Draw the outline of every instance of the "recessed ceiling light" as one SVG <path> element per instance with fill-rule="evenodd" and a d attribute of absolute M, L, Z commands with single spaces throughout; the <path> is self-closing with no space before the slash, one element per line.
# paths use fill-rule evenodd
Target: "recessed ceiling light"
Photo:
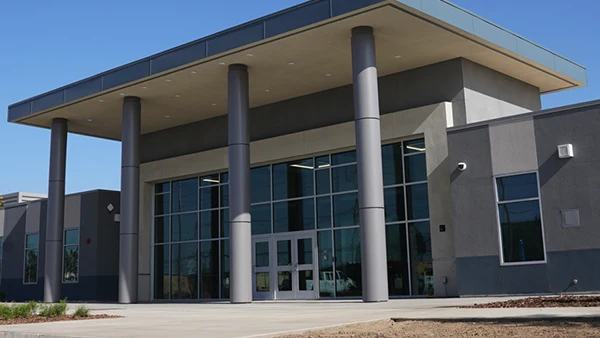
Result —
<path fill-rule="evenodd" d="M 216 106 L 217 104 L 216 103 L 212 103 L 212 106 Z"/>
<path fill-rule="evenodd" d="M 400 59 L 401 57 L 401 55 L 395 55 L 394 58 L 396 59 Z"/>
<path fill-rule="evenodd" d="M 174 96 L 177 98 L 179 98 L 181 96 L 178 94 Z"/>
<path fill-rule="evenodd" d="M 104 102 L 104 100 L 102 99 L 97 100 L 100 102 Z"/>
<path fill-rule="evenodd" d="M 125 96 L 125 93 L 121 93 L 118 95 L 122 96 Z"/>
<path fill-rule="evenodd" d="M 170 118 L 170 116 L 169 115 L 165 115 L 165 118 Z"/>
<path fill-rule="evenodd" d="M 330 77 L 331 75 L 332 74 L 328 73 L 324 75 L 327 77 Z"/>
<path fill-rule="evenodd" d="M 265 92 L 270 92 L 270 89 L 265 89 Z"/>
<path fill-rule="evenodd" d="M 288 62 L 288 65 L 295 65 L 295 62 Z"/>
<path fill-rule="evenodd" d="M 251 53 L 247 53 L 246 56 L 250 57 L 255 56 Z"/>
<path fill-rule="evenodd" d="M 223 62 L 220 62 L 217 64 L 221 65 L 225 65 L 227 63 Z"/>
<path fill-rule="evenodd" d="M 191 71 L 191 74 L 197 74 L 197 71 Z"/>
<path fill-rule="evenodd" d="M 169 79 L 165 79 L 166 82 L 170 82 L 173 80 Z"/>
<path fill-rule="evenodd" d="M 87 119 L 87 122 L 92 122 L 94 120 L 90 119 Z"/>
<path fill-rule="evenodd" d="M 148 89 L 148 87 L 146 86 L 142 86 L 142 89 Z"/>

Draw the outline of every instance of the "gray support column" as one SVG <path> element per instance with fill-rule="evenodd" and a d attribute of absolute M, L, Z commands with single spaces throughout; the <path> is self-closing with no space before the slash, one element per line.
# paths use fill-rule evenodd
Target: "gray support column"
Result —
<path fill-rule="evenodd" d="M 62 255 L 64 223 L 65 187 L 67 131 L 68 132 L 67 120 L 62 118 L 55 118 L 52 122 L 51 130 L 50 153 L 49 178 L 47 208 L 46 238 L 45 245 L 44 302 L 55 302 L 59 301 L 61 296 L 62 277 Z"/>
<path fill-rule="evenodd" d="M 120 224 L 119 279 L 119 293 L 118 297 L 119 303 L 137 303 L 138 277 L 138 239 L 139 217 L 139 147 L 141 116 L 141 108 L 140 97 L 124 97 L 122 117 L 122 144 Z"/>
<path fill-rule="evenodd" d="M 387 268 L 385 222 L 383 192 L 380 124 L 378 94 L 378 83 L 375 52 L 375 41 L 372 27 L 354 27 L 352 31 L 352 56 L 354 91 L 355 121 L 359 194 L 359 211 L 361 234 L 361 254 L 363 301 L 368 302 L 388 301 Z"/>
<path fill-rule="evenodd" d="M 232 303 L 248 303 L 252 301 L 252 264 L 250 198 L 250 165 L 248 124 L 249 94 L 248 71 L 246 65 L 235 64 L 229 66 L 228 81 L 228 149 L 229 171 L 229 186 L 230 238 L 231 242 L 230 263 L 231 272 L 230 297 Z"/>

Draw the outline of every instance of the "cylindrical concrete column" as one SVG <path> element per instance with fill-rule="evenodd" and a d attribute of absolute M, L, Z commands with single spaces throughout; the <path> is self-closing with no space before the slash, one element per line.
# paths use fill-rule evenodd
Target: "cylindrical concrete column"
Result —
<path fill-rule="evenodd" d="M 64 223 L 65 185 L 67 135 L 68 129 L 67 120 L 62 118 L 55 118 L 52 122 L 51 130 L 49 172 L 48 198 L 47 203 L 47 214 L 45 247 L 44 302 L 55 302 L 59 301 L 61 296 L 62 274 L 62 255 Z"/>
<path fill-rule="evenodd" d="M 141 116 L 141 108 L 140 97 L 124 97 L 122 116 L 122 148 L 120 212 L 119 291 L 118 299 L 120 303 L 136 303 L 138 286 L 138 240 L 139 218 L 139 147 Z"/>
<path fill-rule="evenodd" d="M 355 122 L 359 195 L 359 211 L 361 234 L 362 283 L 363 301 L 368 302 L 388 301 L 387 268 L 385 222 L 383 191 L 380 125 L 378 94 L 378 84 L 373 27 L 353 27 L 351 37 L 354 92 Z"/>
<path fill-rule="evenodd" d="M 246 65 L 235 64 L 229 66 L 228 81 L 228 149 L 229 171 L 229 201 L 230 223 L 230 266 L 231 270 L 230 297 L 232 303 L 248 303 L 252 301 L 252 265 L 250 195 L 250 165 L 248 119 L 249 101 L 249 90 L 248 71 Z"/>

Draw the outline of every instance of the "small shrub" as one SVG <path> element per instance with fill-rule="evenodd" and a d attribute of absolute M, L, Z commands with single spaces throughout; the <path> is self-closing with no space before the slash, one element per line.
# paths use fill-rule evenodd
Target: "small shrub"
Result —
<path fill-rule="evenodd" d="M 73 315 L 76 317 L 88 317 L 90 313 L 90 308 L 84 305 L 80 305 L 75 311 Z"/>
<path fill-rule="evenodd" d="M 32 301 L 26 304 L 17 305 L 13 305 L 11 309 L 12 310 L 12 314 L 14 318 L 28 318 L 32 315 L 35 314 L 38 306 L 36 302 Z"/>
<path fill-rule="evenodd" d="M 62 300 L 58 303 L 52 304 L 46 304 L 40 305 L 39 314 L 40 316 L 47 317 L 63 316 L 66 315 L 67 307 L 67 305 L 66 300 Z"/>
<path fill-rule="evenodd" d="M 14 318 L 14 315 L 11 306 L 8 304 L 2 303 L 4 304 L 0 304 L 0 319 L 8 320 Z"/>

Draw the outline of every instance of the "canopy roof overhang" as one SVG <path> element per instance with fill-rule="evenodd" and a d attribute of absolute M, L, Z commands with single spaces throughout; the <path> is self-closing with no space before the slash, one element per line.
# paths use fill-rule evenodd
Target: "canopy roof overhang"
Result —
<path fill-rule="evenodd" d="M 49 128 L 54 117 L 68 118 L 70 132 L 110 139 L 119 140 L 121 132 L 121 109 L 123 96 L 139 96 L 142 100 L 142 134 L 227 114 L 227 64 L 241 63 L 249 66 L 250 80 L 250 106 L 255 107 L 350 84 L 352 79 L 350 40 L 351 28 L 358 26 L 371 26 L 375 29 L 378 75 L 382 76 L 462 57 L 538 87 L 542 94 L 587 85 L 587 73 L 585 68 L 469 12 L 443 0 L 314 0 L 97 75 L 9 106 L 8 118 L 10 122 Z"/>

